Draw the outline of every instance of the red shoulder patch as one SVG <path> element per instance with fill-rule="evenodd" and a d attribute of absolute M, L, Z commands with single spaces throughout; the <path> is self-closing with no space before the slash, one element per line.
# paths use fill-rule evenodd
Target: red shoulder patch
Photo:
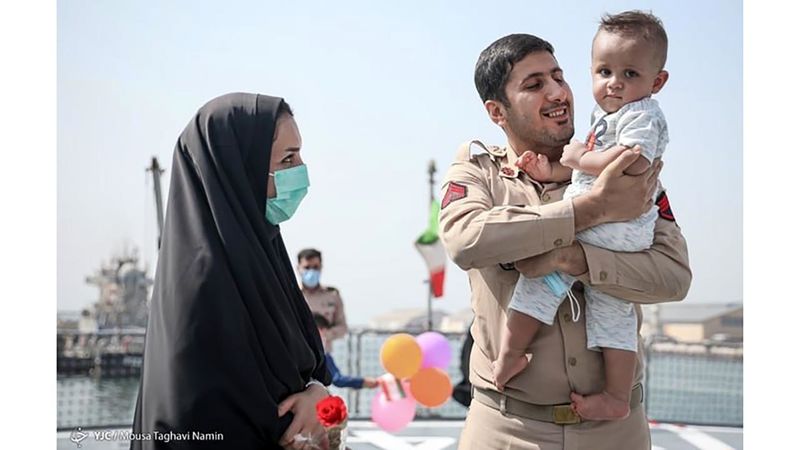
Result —
<path fill-rule="evenodd" d="M 658 207 L 659 216 L 664 219 L 675 222 L 675 219 L 673 214 L 671 208 L 668 198 L 665 191 L 658 195 L 655 203 Z"/>
<path fill-rule="evenodd" d="M 441 208 L 443 209 L 447 206 L 454 201 L 462 199 L 466 197 L 467 187 L 463 185 L 453 182 L 449 182 L 447 190 L 442 200 Z"/>

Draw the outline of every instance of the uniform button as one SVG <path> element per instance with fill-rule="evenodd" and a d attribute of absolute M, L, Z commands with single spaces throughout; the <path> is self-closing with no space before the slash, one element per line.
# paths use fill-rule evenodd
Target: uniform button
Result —
<path fill-rule="evenodd" d="M 559 238 L 554 241 L 554 245 L 557 247 L 561 246 L 563 244 L 563 240 L 560 238 Z"/>
<path fill-rule="evenodd" d="M 608 275 L 605 271 L 601 271 L 599 275 L 599 277 L 601 281 L 605 281 L 607 279 Z"/>
<path fill-rule="evenodd" d="M 570 366 L 576 366 L 577 362 L 576 358 L 574 357 L 570 357 L 568 360 Z"/>
<path fill-rule="evenodd" d="M 566 321 L 568 321 L 572 318 L 571 317 L 570 313 L 566 313 L 563 315 L 563 319 Z"/>
<path fill-rule="evenodd" d="M 543 194 L 542 199 L 542 200 L 546 202 L 550 200 L 550 198 L 549 194 L 545 194 L 547 193 Z"/>

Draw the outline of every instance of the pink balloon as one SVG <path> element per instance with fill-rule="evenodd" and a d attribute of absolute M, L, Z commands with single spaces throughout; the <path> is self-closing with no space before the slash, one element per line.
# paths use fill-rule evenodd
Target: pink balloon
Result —
<path fill-rule="evenodd" d="M 416 337 L 416 340 L 423 352 L 423 360 L 421 368 L 426 368 L 435 367 L 447 371 L 452 357 L 452 351 L 449 343 L 446 337 L 439 333 L 435 332 L 425 332 Z"/>
<path fill-rule="evenodd" d="M 405 397 L 397 396 L 391 400 L 387 398 L 385 393 L 382 389 L 378 389 L 371 402 L 371 408 L 372 420 L 383 430 L 389 432 L 396 432 L 401 430 L 407 426 L 413 419 L 415 415 L 416 405 L 416 401 L 410 393 L 410 386 L 408 382 L 402 382 Z"/>

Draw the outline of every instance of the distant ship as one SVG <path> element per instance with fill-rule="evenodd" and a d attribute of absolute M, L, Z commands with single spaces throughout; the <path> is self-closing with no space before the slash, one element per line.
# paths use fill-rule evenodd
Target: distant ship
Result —
<path fill-rule="evenodd" d="M 148 315 L 149 291 L 154 281 L 147 274 L 147 268 L 140 267 L 137 249 L 113 256 L 109 262 L 102 263 L 100 268 L 93 275 L 86 277 L 86 282 L 99 287 L 99 299 L 93 306 L 92 314 L 96 322 L 98 330 L 114 328 L 120 329 L 141 328 L 146 328 Z"/>
<path fill-rule="evenodd" d="M 86 283 L 99 287 L 99 299 L 79 313 L 59 312 L 57 322 L 57 369 L 59 375 L 138 376 L 141 369 L 145 330 L 147 325 L 150 293 L 154 281 L 147 274 L 149 268 L 140 266 L 138 248 L 126 248 L 111 257 L 109 261 L 101 263 L 99 269 L 85 279 Z M 163 212 L 160 177 L 163 171 L 154 156 L 147 171 L 153 175 L 158 236 L 157 245 L 159 248 L 163 228 Z"/>
<path fill-rule="evenodd" d="M 96 302 L 81 311 L 79 316 L 59 315 L 57 347 L 57 371 L 59 375 L 135 376 L 140 372 L 145 332 L 147 323 L 150 291 L 154 281 L 147 276 L 147 268 L 140 265 L 137 249 L 126 249 L 100 265 L 94 274 L 86 277 L 86 282 L 99 288 L 99 297 Z"/>

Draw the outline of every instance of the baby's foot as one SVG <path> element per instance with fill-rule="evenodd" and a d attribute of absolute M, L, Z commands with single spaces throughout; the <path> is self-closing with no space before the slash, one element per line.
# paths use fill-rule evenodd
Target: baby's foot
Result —
<path fill-rule="evenodd" d="M 629 402 L 615 397 L 604 391 L 604 392 L 585 396 L 575 393 L 571 393 L 572 405 L 572 409 L 581 416 L 582 419 L 591 420 L 618 420 L 626 418 L 630 412 Z"/>
<path fill-rule="evenodd" d="M 536 156 L 533 152 L 529 151 L 525 151 L 516 162 L 517 167 L 518 167 L 529 175 L 531 175 L 530 171 L 532 171 L 536 162 Z"/>
<path fill-rule="evenodd" d="M 526 354 L 518 355 L 507 352 L 501 354 L 499 358 L 492 363 L 491 367 L 495 385 L 500 391 L 504 390 L 505 386 L 510 379 L 524 370 L 531 359 L 531 354 Z"/>
<path fill-rule="evenodd" d="M 552 177 L 552 166 L 548 158 L 542 154 L 536 154 L 530 151 L 525 151 L 520 157 L 516 164 L 517 166 L 532 178 L 537 181 L 549 181 L 549 178 Z"/>

